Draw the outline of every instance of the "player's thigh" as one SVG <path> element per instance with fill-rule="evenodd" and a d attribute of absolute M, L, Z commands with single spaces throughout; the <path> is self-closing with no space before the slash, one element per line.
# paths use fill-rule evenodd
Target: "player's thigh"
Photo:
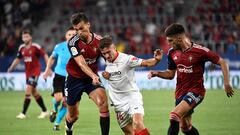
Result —
<path fill-rule="evenodd" d="M 121 128 L 125 135 L 133 135 L 133 128 L 132 123 L 128 123 L 125 127 Z"/>
<path fill-rule="evenodd" d="M 28 95 L 32 95 L 34 93 L 35 87 L 31 85 L 27 84 L 26 87 L 25 94 Z"/>
<path fill-rule="evenodd" d="M 183 100 L 176 106 L 175 107 L 172 111 L 173 112 L 177 113 L 180 117 L 182 117 L 186 114 L 192 109 L 194 108 L 190 105 L 184 100 Z"/>
<path fill-rule="evenodd" d="M 135 115 L 134 113 L 132 117 L 133 121 L 133 125 L 135 129 L 140 129 L 138 130 L 144 129 L 143 116 L 143 114 L 139 113 L 135 113 Z"/>
<path fill-rule="evenodd" d="M 183 116 L 185 117 L 181 118 L 180 123 L 180 127 L 183 129 L 185 129 L 192 125 L 192 116 L 190 115 L 186 115 L 188 116 Z"/>
<path fill-rule="evenodd" d="M 129 110 L 125 111 L 120 111 L 116 112 L 115 110 L 116 116 L 116 117 L 118 124 L 121 129 L 125 129 L 127 132 L 127 129 L 133 129 L 132 124 L 132 116 L 129 112 Z"/>
<path fill-rule="evenodd" d="M 78 102 L 74 105 L 67 105 L 68 111 L 68 115 L 71 117 L 77 117 L 79 115 L 79 111 L 78 108 L 79 102 Z"/>
<path fill-rule="evenodd" d="M 90 93 L 89 96 L 94 102 L 98 107 L 106 107 L 108 103 L 107 101 L 107 97 L 106 92 L 102 87 L 99 87 L 97 88 Z"/>

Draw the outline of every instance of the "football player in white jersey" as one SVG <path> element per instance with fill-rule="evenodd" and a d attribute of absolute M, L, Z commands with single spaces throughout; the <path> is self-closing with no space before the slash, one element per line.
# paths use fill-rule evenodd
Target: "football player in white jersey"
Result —
<path fill-rule="evenodd" d="M 100 50 L 102 54 L 106 61 L 106 69 L 102 74 L 104 78 L 108 81 L 109 87 L 109 95 L 111 103 L 116 113 L 118 123 L 120 127 L 126 135 L 150 135 L 148 129 L 144 127 L 143 119 L 144 113 L 143 103 L 142 96 L 138 87 L 137 86 L 134 73 L 135 67 L 148 67 L 155 66 L 162 59 L 163 53 L 160 49 L 154 50 L 154 58 L 146 59 L 141 59 L 136 57 L 132 55 L 125 54 L 117 51 L 115 45 L 112 41 L 111 37 L 107 36 L 100 40 Z"/>

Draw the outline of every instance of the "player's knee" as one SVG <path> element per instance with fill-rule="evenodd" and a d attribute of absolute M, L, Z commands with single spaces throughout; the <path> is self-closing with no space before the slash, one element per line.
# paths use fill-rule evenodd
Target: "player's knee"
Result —
<path fill-rule="evenodd" d="M 191 131 L 192 125 L 181 125 L 181 131 L 184 133 L 188 132 L 190 129 Z"/>
<path fill-rule="evenodd" d="M 65 101 L 63 101 L 62 104 L 63 107 L 67 107 L 67 102 Z"/>
<path fill-rule="evenodd" d="M 101 108 L 106 108 L 104 109 L 108 108 L 108 103 L 106 99 L 102 98 L 100 99 L 102 100 L 98 100 L 97 103 L 98 107 Z"/>
<path fill-rule="evenodd" d="M 181 118 L 180 117 L 176 112 L 171 112 L 169 116 L 170 121 L 175 121 L 179 122 Z"/>
<path fill-rule="evenodd" d="M 39 94 L 35 94 L 33 95 L 35 99 L 38 99 L 42 96 Z"/>
<path fill-rule="evenodd" d="M 31 95 L 30 94 L 26 94 L 25 97 L 25 99 L 31 99 Z"/>
<path fill-rule="evenodd" d="M 139 131 L 140 131 L 144 129 L 144 126 L 143 121 L 139 120 L 134 120 L 133 123 L 134 130 Z"/>
<path fill-rule="evenodd" d="M 100 117 L 109 117 L 110 115 L 109 111 L 105 111 L 107 112 L 100 112 Z"/>
<path fill-rule="evenodd" d="M 78 120 L 78 115 L 73 115 L 69 114 L 68 116 L 68 120 L 71 122 L 74 122 Z"/>

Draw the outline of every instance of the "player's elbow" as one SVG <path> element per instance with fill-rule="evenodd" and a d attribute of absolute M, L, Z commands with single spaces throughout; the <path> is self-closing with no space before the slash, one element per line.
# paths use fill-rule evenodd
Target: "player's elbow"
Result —
<path fill-rule="evenodd" d="M 169 78 L 166 78 L 170 80 L 174 79 L 174 76 L 169 76 Z"/>

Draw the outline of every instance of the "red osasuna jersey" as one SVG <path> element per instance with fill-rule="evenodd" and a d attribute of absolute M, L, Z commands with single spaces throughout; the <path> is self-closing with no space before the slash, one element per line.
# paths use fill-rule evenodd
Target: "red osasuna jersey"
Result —
<path fill-rule="evenodd" d="M 74 77 L 79 78 L 88 78 L 89 76 L 83 72 L 74 59 L 74 57 L 81 55 L 85 58 L 85 60 L 94 73 L 97 74 L 98 70 L 98 68 L 97 61 L 100 56 L 99 43 L 101 38 L 102 37 L 93 33 L 92 34 L 92 41 L 88 44 L 82 41 L 78 35 L 76 35 L 68 42 L 68 46 L 71 56 L 70 60 L 68 62 L 67 66 L 67 70 L 68 74 Z"/>
<path fill-rule="evenodd" d="M 175 94 L 175 98 L 177 99 L 188 92 L 192 92 L 200 95 L 203 96 L 205 95 L 204 80 L 203 76 L 204 72 L 205 62 L 210 61 L 215 64 L 217 64 L 220 58 L 217 54 L 209 50 L 209 49 L 196 44 L 192 43 L 192 47 L 183 52 L 179 51 L 180 50 L 169 49 L 168 56 L 168 69 L 172 70 L 176 69 L 177 75 L 177 81 Z"/>
<path fill-rule="evenodd" d="M 42 57 L 46 54 L 43 48 L 41 48 L 41 46 L 35 43 L 33 43 L 29 46 L 25 46 L 25 44 L 20 45 L 19 49 L 18 50 L 17 56 L 20 60 L 21 59 L 23 58 L 25 65 L 25 70 L 26 76 L 27 78 L 31 76 L 39 76 L 41 71 L 40 57 L 42 56 Z"/>

